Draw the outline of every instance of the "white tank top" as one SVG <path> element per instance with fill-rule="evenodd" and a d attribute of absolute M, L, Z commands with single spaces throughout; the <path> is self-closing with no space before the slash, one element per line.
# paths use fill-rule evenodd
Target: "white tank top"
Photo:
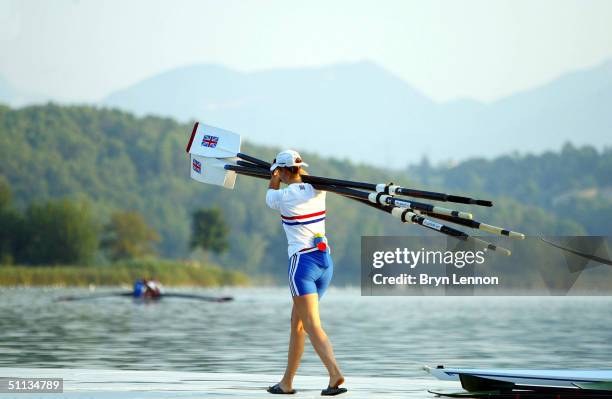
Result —
<path fill-rule="evenodd" d="M 280 211 L 282 223 L 288 240 L 288 255 L 291 256 L 298 251 L 314 247 L 314 238 L 315 234 L 325 235 L 325 225 L 326 209 L 325 204 L 326 192 L 314 189 L 309 183 L 294 183 L 280 190 L 268 189 L 266 196 L 266 203 L 269 207 Z"/>

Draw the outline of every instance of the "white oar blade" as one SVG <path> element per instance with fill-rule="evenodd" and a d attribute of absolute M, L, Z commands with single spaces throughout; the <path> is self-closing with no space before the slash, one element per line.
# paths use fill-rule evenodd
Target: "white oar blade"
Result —
<path fill-rule="evenodd" d="M 225 170 L 224 167 L 228 160 L 228 159 L 219 160 L 219 159 L 204 157 L 192 154 L 191 155 L 191 178 L 201 183 L 217 185 L 230 189 L 234 188 L 236 177 L 236 172 Z"/>
<path fill-rule="evenodd" d="M 225 158 L 234 157 L 240 152 L 241 140 L 241 136 L 236 133 L 208 125 L 202 123 L 196 122 L 193 129 L 186 151 L 193 155 L 214 158 Z"/>

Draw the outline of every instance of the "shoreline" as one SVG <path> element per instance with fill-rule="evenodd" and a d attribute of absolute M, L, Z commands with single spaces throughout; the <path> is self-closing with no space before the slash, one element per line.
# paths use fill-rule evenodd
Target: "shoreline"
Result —
<path fill-rule="evenodd" d="M 167 286 L 219 287 L 224 286 L 251 286 L 251 280 L 241 271 L 224 269 L 215 265 L 203 265 L 198 262 L 168 261 L 156 261 L 137 261 L 121 264 L 102 266 L 69 266 L 65 265 L 49 266 L 0 265 L 0 287 L 55 287 L 60 288 L 79 287 L 124 286 L 131 285 L 137 279 L 144 277 L 157 279 Z"/>

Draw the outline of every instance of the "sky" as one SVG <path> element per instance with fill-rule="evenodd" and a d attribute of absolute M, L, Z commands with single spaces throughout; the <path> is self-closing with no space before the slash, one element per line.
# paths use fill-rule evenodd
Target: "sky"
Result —
<path fill-rule="evenodd" d="M 218 1 L 112 0 L 85 1 L 73 0 L 0 0 L 0 75 L 18 90 L 54 100 L 70 102 L 92 102 L 148 77 L 185 65 L 213 63 L 246 72 L 279 68 L 307 67 L 367 60 L 377 63 L 437 101 L 469 98 L 487 102 L 548 82 L 567 72 L 594 66 L 612 57 L 612 1 L 574 0 L 450 1 L 319 1 L 264 0 L 254 1 L 222 0 Z"/>

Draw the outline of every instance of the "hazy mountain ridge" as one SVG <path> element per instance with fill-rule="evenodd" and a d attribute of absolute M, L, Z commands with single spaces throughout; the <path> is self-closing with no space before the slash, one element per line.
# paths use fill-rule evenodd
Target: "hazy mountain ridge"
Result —
<path fill-rule="evenodd" d="M 612 61 L 590 69 L 569 73 L 541 86 L 512 95 L 489 104 L 463 99 L 439 104 L 371 61 L 313 68 L 274 70 L 250 73 L 237 72 L 220 66 L 204 65 L 176 69 L 150 78 L 108 96 L 102 103 L 141 114 L 167 115 L 183 120 L 195 118 L 238 131 L 255 142 L 288 146 L 314 151 L 326 156 L 338 156 L 393 167 L 402 167 L 425 156 L 435 161 L 483 156 L 491 157 L 518 150 L 536 152 L 560 148 L 563 142 L 601 146 L 611 144 L 612 113 L 607 110 L 612 102 Z"/>

